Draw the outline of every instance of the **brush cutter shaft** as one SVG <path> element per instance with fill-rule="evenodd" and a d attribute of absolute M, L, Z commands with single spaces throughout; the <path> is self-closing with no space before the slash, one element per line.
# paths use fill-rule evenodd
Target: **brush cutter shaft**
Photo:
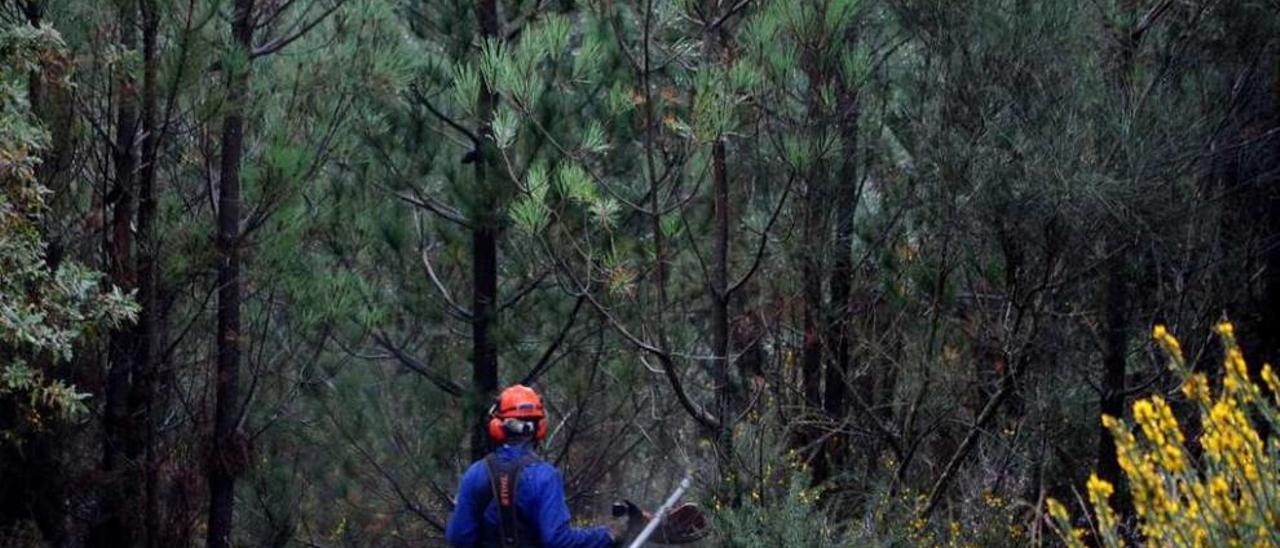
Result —
<path fill-rule="evenodd" d="M 652 518 L 644 529 L 637 536 L 629 546 L 629 548 L 641 548 L 649 538 L 655 532 L 662 521 L 691 484 L 691 478 L 686 474 L 675 491 L 671 494 L 661 507 L 654 513 Z"/>

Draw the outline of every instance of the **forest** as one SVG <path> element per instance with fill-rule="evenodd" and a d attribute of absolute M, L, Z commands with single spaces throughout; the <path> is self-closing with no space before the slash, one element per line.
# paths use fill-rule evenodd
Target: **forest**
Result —
<path fill-rule="evenodd" d="M 1280 0 L 0 0 L 0 547 L 442 546 L 464 470 L 493 449 L 485 427 L 500 389 L 520 382 L 545 399 L 547 433 L 537 452 L 559 470 L 575 525 L 604 524 L 620 498 L 655 508 L 687 473 L 709 526 L 700 546 L 1280 546 L 1280 382 L 1268 364 L 1280 356 Z"/>

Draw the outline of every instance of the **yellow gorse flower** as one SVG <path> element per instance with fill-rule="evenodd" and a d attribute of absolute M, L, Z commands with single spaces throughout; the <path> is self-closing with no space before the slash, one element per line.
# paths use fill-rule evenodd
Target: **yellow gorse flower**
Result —
<path fill-rule="evenodd" d="M 1169 333 L 1164 325 L 1158 324 L 1154 326 L 1152 335 L 1155 342 L 1159 344 L 1166 352 L 1180 364 L 1184 362 L 1182 353 L 1179 341 L 1173 335 Z"/>
<path fill-rule="evenodd" d="M 1277 466 L 1280 444 L 1279 439 L 1262 440 L 1254 421 L 1263 419 L 1274 433 L 1280 430 L 1280 379 L 1268 364 L 1257 375 L 1274 396 L 1264 400 L 1260 386 L 1250 379 L 1247 364 L 1237 344 L 1233 325 L 1225 321 L 1214 327 L 1224 346 L 1222 388 L 1215 396 L 1207 375 L 1193 372 L 1187 367 L 1178 340 L 1162 325 L 1153 326 L 1152 338 L 1167 353 L 1169 368 L 1183 379 L 1179 391 L 1200 414 L 1200 457 L 1192 459 L 1173 407 L 1159 394 L 1136 401 L 1131 407 L 1133 427 L 1118 417 L 1103 415 L 1100 422 L 1116 440 L 1117 462 L 1126 478 L 1140 532 L 1148 546 L 1280 546 L 1280 470 Z M 1095 515 L 1099 545 L 1124 546 L 1109 500 L 1116 487 L 1092 474 L 1085 487 Z M 1048 500 L 1046 508 L 1066 546 L 1082 546 L 1083 531 L 1072 527 L 1067 509 L 1055 500 Z"/>

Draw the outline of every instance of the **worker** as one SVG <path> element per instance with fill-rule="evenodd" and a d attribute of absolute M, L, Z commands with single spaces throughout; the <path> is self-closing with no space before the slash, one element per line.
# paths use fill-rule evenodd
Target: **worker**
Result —
<path fill-rule="evenodd" d="M 454 510 L 446 530 L 446 542 L 457 548 L 484 547 L 519 548 L 534 547 L 557 548 L 597 548 L 618 546 L 627 530 L 623 524 L 586 528 L 570 527 L 570 514 L 564 498 L 564 488 L 560 473 L 553 465 L 538 458 L 534 448 L 547 435 L 547 418 L 540 395 L 528 386 L 517 384 L 504 389 L 490 413 L 488 435 L 497 447 L 493 452 L 471 465 L 462 477 Z"/>

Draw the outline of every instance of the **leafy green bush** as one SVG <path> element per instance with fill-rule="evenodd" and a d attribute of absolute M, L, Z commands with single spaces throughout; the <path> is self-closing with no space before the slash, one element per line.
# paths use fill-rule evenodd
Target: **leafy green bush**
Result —
<path fill-rule="evenodd" d="M 62 62 L 62 39 L 52 29 L 17 26 L 0 31 L 0 111 L 0 270 L 0 356 L 0 443 L 14 443 L 24 431 L 40 430 L 49 417 L 62 421 L 86 411 L 86 394 L 56 378 L 49 371 L 52 366 L 71 359 L 75 345 L 87 332 L 104 325 L 116 326 L 134 319 L 137 309 L 131 298 L 115 287 L 104 291 L 100 284 L 101 274 L 73 261 L 61 261 L 55 266 L 50 265 L 39 224 L 46 208 L 44 197 L 50 192 L 37 179 L 38 155 L 48 138 L 33 115 L 27 98 L 28 80 L 47 64 Z"/>
<path fill-rule="evenodd" d="M 810 482 L 804 473 L 790 474 L 785 490 L 776 497 L 765 497 L 757 490 L 737 508 L 717 507 L 715 513 L 715 521 L 724 545 L 745 548 L 764 548 L 782 546 L 832 546 L 841 544 L 837 530 L 817 505 L 817 490 L 805 487 Z"/>

